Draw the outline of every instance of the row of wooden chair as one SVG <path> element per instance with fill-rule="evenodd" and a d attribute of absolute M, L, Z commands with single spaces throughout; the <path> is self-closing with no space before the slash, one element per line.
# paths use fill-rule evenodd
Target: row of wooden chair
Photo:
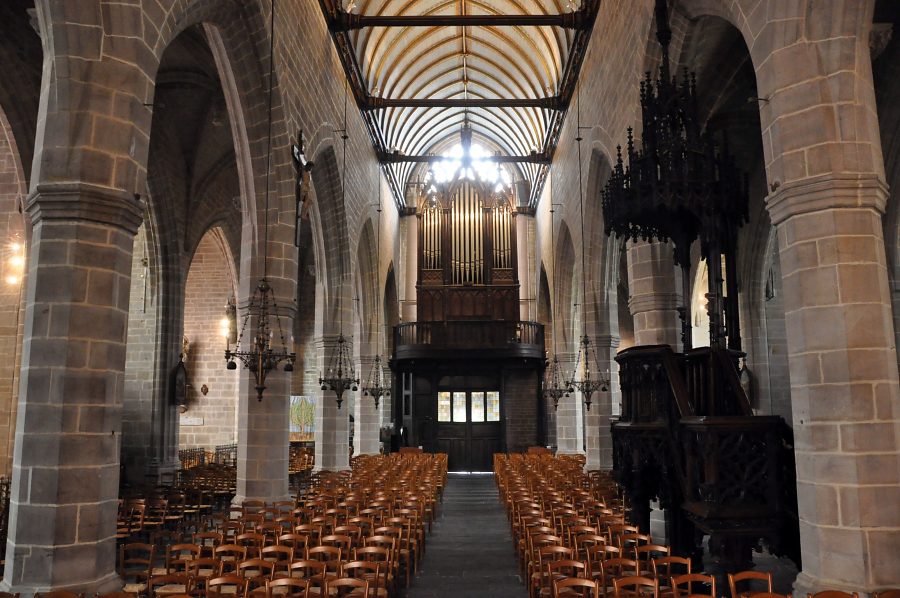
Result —
<path fill-rule="evenodd" d="M 205 584 L 215 576 L 260 578 L 247 584 L 261 596 L 261 582 L 286 577 L 340 578 L 348 567 L 368 568 L 371 585 L 368 591 L 373 596 L 391 596 L 398 591 L 403 578 L 408 586 L 424 552 L 426 532 L 435 514 L 446 477 L 446 455 L 388 456 L 355 458 L 351 472 L 320 474 L 294 499 L 269 504 L 249 499 L 241 505 L 201 514 L 189 526 L 177 525 L 171 534 L 157 533 L 155 542 L 128 542 L 120 545 L 120 573 L 133 584 L 128 588 L 148 597 L 161 594 L 156 588 L 171 574 L 191 579 L 191 591 L 198 595 L 207 593 Z"/>

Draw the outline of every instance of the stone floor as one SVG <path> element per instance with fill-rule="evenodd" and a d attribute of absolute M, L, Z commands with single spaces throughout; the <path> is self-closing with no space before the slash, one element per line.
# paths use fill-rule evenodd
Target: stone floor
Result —
<path fill-rule="evenodd" d="M 427 539 L 426 550 L 419 572 L 407 593 L 407 598 L 479 597 L 502 598 L 527 598 L 527 592 L 520 576 L 512 543 L 509 525 L 500 500 L 493 475 L 449 474 L 439 515 L 432 532 Z"/>

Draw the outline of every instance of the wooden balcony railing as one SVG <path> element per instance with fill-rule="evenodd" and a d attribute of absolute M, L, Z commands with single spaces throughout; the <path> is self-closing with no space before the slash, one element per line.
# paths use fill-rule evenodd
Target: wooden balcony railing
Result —
<path fill-rule="evenodd" d="M 527 321 L 436 321 L 434 322 L 413 322 L 401 324 L 395 327 L 394 336 L 395 357 L 400 359 L 420 356 L 435 351 L 506 351 L 526 357 L 544 358 L 544 328 L 542 324 Z"/>

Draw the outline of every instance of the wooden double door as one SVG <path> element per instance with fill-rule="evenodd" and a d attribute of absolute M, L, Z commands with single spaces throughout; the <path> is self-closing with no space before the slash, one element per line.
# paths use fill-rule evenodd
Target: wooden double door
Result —
<path fill-rule="evenodd" d="M 448 467 L 450 471 L 493 471 L 493 454 L 502 451 L 502 427 L 500 419 L 500 392 L 495 390 L 451 390 L 437 392 L 437 429 L 436 448 L 438 452 L 446 452 L 448 456 Z"/>

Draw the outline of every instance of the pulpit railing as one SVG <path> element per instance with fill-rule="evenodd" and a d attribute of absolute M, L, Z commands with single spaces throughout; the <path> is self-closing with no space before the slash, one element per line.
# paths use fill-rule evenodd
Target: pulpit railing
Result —
<path fill-rule="evenodd" d="M 684 354 L 674 353 L 668 345 L 632 347 L 618 354 L 622 401 L 620 418 L 612 422 L 614 473 L 630 497 L 635 520 L 649 527 L 649 502 L 657 498 L 666 509 L 672 509 L 680 521 L 673 529 L 679 530 L 671 542 L 686 554 L 698 554 L 693 528 L 713 537 L 710 546 L 720 553 L 716 558 L 731 559 L 736 567 L 747 565 L 750 548 L 761 536 L 796 560 L 796 497 L 784 489 L 796 487 L 789 429 L 779 416 L 754 416 L 736 372 L 736 352 L 715 348 L 699 348 Z"/>

